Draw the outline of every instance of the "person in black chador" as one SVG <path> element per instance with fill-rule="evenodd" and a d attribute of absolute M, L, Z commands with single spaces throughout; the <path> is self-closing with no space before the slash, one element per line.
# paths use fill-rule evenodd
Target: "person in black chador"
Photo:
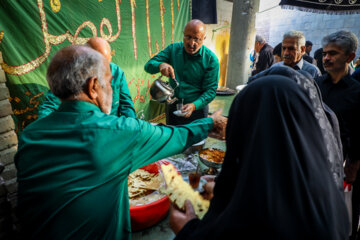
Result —
<path fill-rule="evenodd" d="M 208 211 L 202 220 L 195 218 L 191 203 L 186 201 L 186 214 L 172 207 L 170 215 L 170 224 L 173 230 L 177 234 L 176 239 L 232 239 L 236 236 L 251 236 L 251 239 L 346 239 L 349 231 L 349 220 L 344 200 L 335 183 L 330 171 L 327 145 L 335 139 L 315 85 L 309 84 L 300 78 L 292 79 L 278 74 L 261 77 L 250 83 L 237 95 L 231 107 L 226 135 L 226 154 L 222 169 L 216 181 L 213 197 Z"/>

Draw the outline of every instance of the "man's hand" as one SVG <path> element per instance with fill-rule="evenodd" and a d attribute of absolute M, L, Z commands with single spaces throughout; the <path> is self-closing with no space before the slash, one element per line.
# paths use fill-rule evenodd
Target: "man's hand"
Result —
<path fill-rule="evenodd" d="M 174 233 L 176 234 L 184 227 L 187 222 L 195 218 L 196 218 L 195 212 L 193 207 L 190 201 L 186 199 L 185 204 L 185 213 L 177 209 L 176 209 L 172 204 L 170 208 L 169 223 L 171 228 Z"/>
<path fill-rule="evenodd" d="M 346 160 L 344 171 L 345 173 L 345 181 L 350 184 L 351 184 L 355 181 L 357 176 L 357 172 L 359 171 L 360 165 L 360 160 L 354 161 L 352 161 Z"/>
<path fill-rule="evenodd" d="M 175 75 L 174 70 L 172 66 L 166 63 L 162 63 L 159 65 L 159 69 L 162 75 L 168 77 L 172 77 L 170 78 L 175 79 Z"/>
<path fill-rule="evenodd" d="M 192 103 L 188 103 L 190 104 L 185 104 L 182 108 L 182 112 L 187 114 L 184 115 L 185 118 L 189 118 L 192 114 L 194 110 L 195 111 L 196 108 L 194 104 Z"/>
<path fill-rule="evenodd" d="M 220 109 L 216 111 L 210 116 L 213 119 L 214 123 L 212 131 L 209 134 L 210 137 L 213 137 L 222 140 L 226 139 L 225 138 L 226 127 L 228 119 L 227 118 L 222 116 L 221 113 L 222 113 L 222 109 Z"/>

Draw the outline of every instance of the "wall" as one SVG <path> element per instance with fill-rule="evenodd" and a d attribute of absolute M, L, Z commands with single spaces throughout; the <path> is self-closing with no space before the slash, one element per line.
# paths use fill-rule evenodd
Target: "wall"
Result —
<path fill-rule="evenodd" d="M 15 222 L 15 218 L 14 211 L 16 203 L 17 182 L 16 181 L 16 171 L 14 163 L 14 156 L 17 150 L 17 145 L 18 141 L 14 130 L 15 126 L 14 122 L 11 116 L 13 112 L 8 98 L 10 97 L 9 91 L 5 84 L 6 80 L 4 71 L 0 68 L 0 168 L 4 167 L 3 171 L 0 170 L 0 239 L 9 239 L 13 238 L 12 234 L 14 234 L 13 230 L 13 222 Z M 2 56 L 0 51 L 0 64 L 2 61 Z"/>
<path fill-rule="evenodd" d="M 264 35 L 270 45 L 275 46 L 282 41 L 282 35 L 289 30 L 298 30 L 304 32 L 306 39 L 313 42 L 313 49 L 310 54 L 312 57 L 316 49 L 321 48 L 321 39 L 326 35 L 341 30 L 347 30 L 351 31 L 359 37 L 360 37 L 360 25 L 358 21 L 360 14 L 342 15 L 338 15 L 324 14 L 283 9 L 278 5 L 280 1 L 278 0 L 261 0 L 259 13 L 257 14 L 256 21 L 256 27 L 257 33 Z M 357 52 L 357 58 L 360 54 L 360 48 Z"/>
<path fill-rule="evenodd" d="M 217 0 L 217 24 L 206 24 L 207 29 L 206 34 L 207 37 L 204 42 L 204 45 L 209 48 L 215 53 L 219 60 L 220 67 L 220 71 L 219 86 L 225 86 L 226 75 L 228 55 L 229 44 L 230 36 L 230 27 L 233 3 L 225 0 Z"/>

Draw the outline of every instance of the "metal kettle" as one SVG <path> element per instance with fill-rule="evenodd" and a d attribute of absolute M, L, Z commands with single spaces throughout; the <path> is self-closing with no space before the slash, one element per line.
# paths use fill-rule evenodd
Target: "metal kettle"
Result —
<path fill-rule="evenodd" d="M 150 94 L 154 100 L 159 101 L 157 102 L 163 103 L 165 102 L 170 104 L 174 103 L 177 99 L 176 97 L 173 98 L 175 91 L 175 90 L 179 85 L 179 84 L 176 79 L 172 79 L 174 80 L 176 85 L 175 88 L 172 88 L 169 83 L 162 80 L 161 79 L 162 76 L 161 76 L 153 82 L 150 88 Z"/>

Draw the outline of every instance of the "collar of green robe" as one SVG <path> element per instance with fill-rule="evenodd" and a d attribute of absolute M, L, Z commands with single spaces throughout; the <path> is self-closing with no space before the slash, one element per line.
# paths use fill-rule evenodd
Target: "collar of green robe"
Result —
<path fill-rule="evenodd" d="M 58 110 L 58 111 L 63 112 L 80 112 L 97 111 L 101 112 L 100 108 L 94 104 L 86 101 L 76 100 L 64 100 L 66 101 L 62 101 L 62 102 Z"/>

